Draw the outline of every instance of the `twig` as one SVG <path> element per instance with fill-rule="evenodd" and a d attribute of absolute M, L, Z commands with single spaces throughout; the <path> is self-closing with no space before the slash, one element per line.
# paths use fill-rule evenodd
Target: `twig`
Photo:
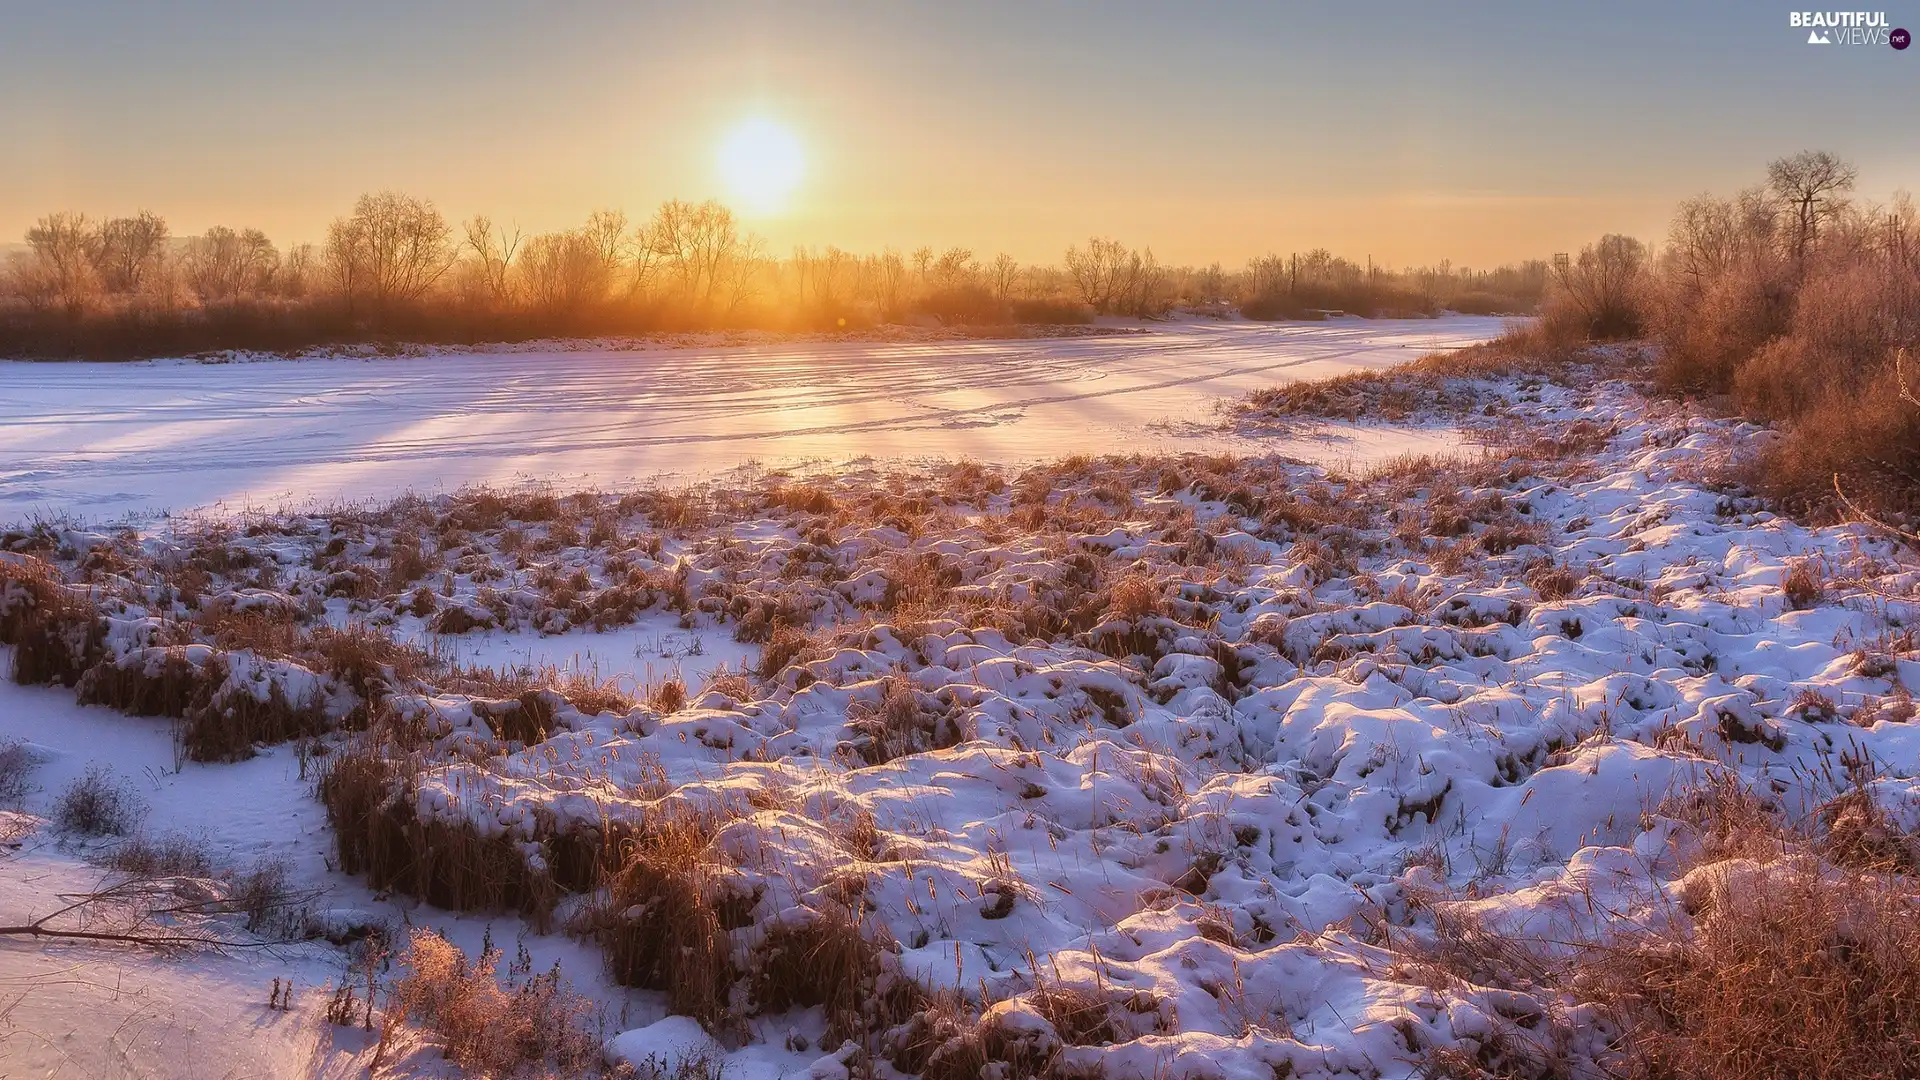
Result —
<path fill-rule="evenodd" d="M 1838 473 L 1834 473 L 1833 484 L 1836 495 L 1844 506 L 1856 517 L 1879 530 L 1893 535 L 1915 545 L 1920 545 L 1920 534 L 1907 531 L 1878 519 L 1853 502 L 1842 489 Z"/>

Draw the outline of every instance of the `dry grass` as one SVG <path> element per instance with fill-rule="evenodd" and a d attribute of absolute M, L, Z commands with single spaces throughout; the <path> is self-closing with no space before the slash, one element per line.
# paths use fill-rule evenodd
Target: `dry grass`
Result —
<path fill-rule="evenodd" d="M 910 678 L 903 675 L 891 675 L 879 680 L 877 700 L 858 698 L 849 706 L 849 726 L 856 735 L 855 751 L 867 765 L 880 765 L 900 757 L 958 746 L 971 736 L 959 716 L 931 695 L 917 689 Z"/>
<path fill-rule="evenodd" d="M 1825 596 L 1825 577 L 1818 562 L 1810 558 L 1789 559 L 1788 569 L 1781 580 L 1781 589 L 1791 607 L 1795 609 L 1806 609 L 1817 605 Z"/>
<path fill-rule="evenodd" d="M 1909 1077 L 1920 1074 L 1920 884 L 1910 875 L 1920 846 L 1897 831 L 1862 788 L 1837 800 L 1822 811 L 1823 832 L 1813 836 L 1788 828 L 1733 777 L 1718 774 L 1699 789 L 1663 804 L 1659 812 L 1689 823 L 1700 841 L 1697 860 L 1680 885 L 1676 918 L 1645 924 L 1621 918 L 1603 940 L 1541 943 L 1492 931 L 1470 916 L 1436 907 L 1432 935 L 1403 945 L 1399 978 L 1441 988 L 1465 984 L 1595 1004 L 1619 1032 L 1609 1048 L 1608 1075 L 1650 1079 L 1763 1080 Z M 1494 1033 L 1478 1050 L 1431 1049 L 1423 1062 L 1429 1076 L 1563 1076 L 1565 1041 L 1557 1025 Z"/>
<path fill-rule="evenodd" d="M 755 1010 L 777 1012 L 798 1007 L 822 1007 L 827 1023 L 825 1045 L 838 1045 L 849 1039 L 861 1040 L 874 1031 L 900 1022 L 913 1012 L 919 996 L 906 979 L 883 979 L 882 964 L 888 950 L 872 936 L 885 931 L 864 927 L 849 908 L 830 903 L 822 909 L 808 912 L 805 922 L 779 924 L 769 932 L 754 951 L 756 967 L 749 982 L 749 996 Z"/>
<path fill-rule="evenodd" d="M 1526 573 L 1525 578 L 1528 585 L 1532 587 L 1543 602 L 1555 602 L 1574 596 L 1578 591 L 1582 582 L 1582 576 L 1570 567 L 1556 564 L 1549 561 L 1535 567 Z"/>
<path fill-rule="evenodd" d="M 773 631 L 763 648 L 754 673 L 762 680 L 774 680 L 790 666 L 821 659 L 831 654 L 825 635 L 813 633 L 799 628 L 782 626 Z"/>
<path fill-rule="evenodd" d="M 419 818 L 412 797 L 420 763 L 369 736 L 327 756 L 315 789 L 334 831 L 338 866 L 346 874 L 364 873 L 373 889 L 395 889 L 449 910 L 517 911 L 544 929 L 557 899 L 557 887 L 548 869 L 531 866 L 523 849 L 507 835 L 484 836 L 469 825 Z"/>
<path fill-rule="evenodd" d="M 1686 898 L 1694 913 L 1692 934 L 1678 937 L 1657 934 L 1599 954 L 1584 975 L 1594 994 L 1622 1018 L 1636 1071 L 1648 1077 L 1701 1077 L 1723 1080 L 1891 1078 L 1920 1075 L 1920 914 L 1911 885 L 1875 875 L 1834 874 L 1802 859 L 1767 863 L 1760 881 L 1712 872 Z"/>
<path fill-rule="evenodd" d="M 229 684 L 225 658 L 217 654 L 208 661 L 201 676 L 206 686 L 217 687 L 203 704 L 190 705 L 176 734 L 180 744 L 192 761 L 239 761 L 251 757 L 256 743 L 272 744 L 325 733 L 333 726 L 321 698 L 291 701 L 278 682 L 271 683 L 265 698 L 257 697 L 250 686 Z"/>
<path fill-rule="evenodd" d="M 1131 573 L 1116 579 L 1109 590 L 1107 608 L 1108 616 L 1132 622 L 1153 615 L 1163 614 L 1166 607 L 1164 585 L 1147 574 Z"/>
<path fill-rule="evenodd" d="M 727 932 L 740 918 L 726 889 L 722 868 L 710 846 L 710 823 L 684 815 L 655 822 L 630 841 L 623 862 L 607 883 L 606 902 L 589 913 L 586 929 L 598 940 L 616 983 L 664 991 L 671 1012 L 691 1016 L 711 1028 L 729 1022 L 728 993 L 736 977 Z"/>
<path fill-rule="evenodd" d="M 56 683 L 70 687 L 101 657 L 104 628 L 91 595 L 65 586 L 52 565 L 36 557 L 15 555 L 0 560 L 0 644 L 14 646 L 13 679 L 21 685 Z"/>
<path fill-rule="evenodd" d="M 497 974 L 499 951 L 491 950 L 475 960 L 430 930 L 415 929 L 398 961 L 405 974 L 394 988 L 381 1041 L 384 1049 L 396 1024 L 412 1020 L 421 1023 L 439 1038 L 447 1058 L 460 1067 L 490 1076 L 599 1074 L 602 1062 L 599 1044 L 585 1024 L 593 1006 L 562 983 L 558 970 L 527 978 L 521 985 L 502 987 Z"/>

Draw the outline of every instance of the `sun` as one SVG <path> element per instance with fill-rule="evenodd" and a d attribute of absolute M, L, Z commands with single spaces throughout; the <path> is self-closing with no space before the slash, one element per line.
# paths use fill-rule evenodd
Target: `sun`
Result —
<path fill-rule="evenodd" d="M 805 160 L 799 140 L 789 128 L 771 119 L 753 118 L 742 122 L 729 131 L 720 144 L 717 161 L 720 176 L 740 208 L 757 213 L 771 213 L 781 210 L 804 176 Z"/>

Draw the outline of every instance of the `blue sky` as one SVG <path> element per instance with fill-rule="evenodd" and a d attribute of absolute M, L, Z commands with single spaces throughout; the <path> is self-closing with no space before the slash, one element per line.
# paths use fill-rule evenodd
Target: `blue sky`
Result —
<path fill-rule="evenodd" d="M 730 124 L 764 114 L 790 127 L 807 150 L 808 178 L 784 211 L 751 223 L 773 246 L 835 242 L 858 249 L 955 243 L 1040 260 L 1094 231 L 1151 246 L 1173 261 L 1220 261 L 1322 245 L 1395 264 L 1445 259 L 1480 265 L 1566 248 L 1610 229 L 1656 238 L 1677 197 L 1755 182 L 1770 158 L 1813 146 L 1858 162 L 1864 196 L 1920 186 L 1920 49 L 1807 45 L 1784 8 L 1760 4 L 1029 4 L 273 3 L 1 0 L 0 238 L 15 238 L 40 213 L 67 207 L 105 215 L 152 207 L 186 233 L 218 223 L 261 226 L 281 242 L 313 238 L 364 189 L 395 187 L 430 197 L 456 218 L 482 211 L 536 230 L 565 227 L 601 205 L 640 214 L 664 198 L 721 195 L 712 151 Z M 1887 12 L 1894 25 L 1920 25 L 1918 9 Z"/>

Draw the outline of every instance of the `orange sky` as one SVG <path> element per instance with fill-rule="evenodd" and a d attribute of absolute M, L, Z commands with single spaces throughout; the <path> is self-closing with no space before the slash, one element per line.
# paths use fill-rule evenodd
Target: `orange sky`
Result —
<path fill-rule="evenodd" d="M 1864 194 L 1881 198 L 1920 179 L 1920 144 L 1903 137 L 1920 61 L 1885 50 L 1808 50 L 1775 12 L 1739 7 L 1673 13 L 1653 3 L 1545 9 L 1494 4 L 1463 12 L 1412 4 L 1294 8 L 1226 3 L 1184 8 L 1116 3 L 1091 11 L 1060 6 L 715 3 L 698 7 L 647 4 L 347 3 L 281 10 L 224 0 L 150 6 L 126 0 L 72 0 L 11 9 L 0 47 L 0 239 L 16 239 L 38 214 L 65 207 L 105 215 L 154 208 L 182 235 L 216 224 L 262 227 L 281 244 L 313 239 L 364 190 L 389 186 L 429 197 L 456 220 L 480 211 L 535 231 L 571 226 L 602 205 L 642 216 L 661 200 L 725 194 L 714 152 L 728 126 L 758 115 L 789 125 L 805 147 L 807 175 L 783 213 L 749 218 L 773 251 L 832 242 L 853 250 L 958 245 L 1043 262 L 1095 232 L 1154 248 L 1164 261 L 1237 265 L 1255 254 L 1323 247 L 1394 266 L 1448 259 L 1476 267 L 1573 248 L 1607 230 L 1658 238 L 1676 198 L 1757 181 L 1768 158 L 1817 145 L 1859 162 Z"/>

